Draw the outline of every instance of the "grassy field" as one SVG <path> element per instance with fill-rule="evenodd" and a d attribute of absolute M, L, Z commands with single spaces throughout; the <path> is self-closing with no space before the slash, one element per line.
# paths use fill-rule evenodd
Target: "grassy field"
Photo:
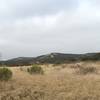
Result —
<path fill-rule="evenodd" d="M 100 62 L 92 63 L 88 62 L 84 64 L 80 63 L 78 65 L 77 64 L 71 64 L 53 65 L 41 65 L 44 70 L 44 75 L 30 75 L 26 70 L 27 67 L 19 68 L 21 67 L 17 67 L 9 68 L 12 70 L 13 74 L 13 78 L 7 82 L 0 82 L 0 100 L 100 100 L 100 76 L 99 72 L 100 68 Z M 96 68 L 97 69 L 97 73 L 94 72 L 85 74 L 78 74 L 79 68 L 76 66 L 79 66 L 77 65 L 86 67 L 87 66 L 92 66 Z"/>

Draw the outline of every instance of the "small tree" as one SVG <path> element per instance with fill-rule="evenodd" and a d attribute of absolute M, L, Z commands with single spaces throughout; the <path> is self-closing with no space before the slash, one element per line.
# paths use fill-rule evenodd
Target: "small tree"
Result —
<path fill-rule="evenodd" d="M 43 74 L 44 72 L 41 66 L 37 65 L 33 65 L 33 66 L 27 69 L 27 71 L 31 74 Z"/>
<path fill-rule="evenodd" d="M 12 71 L 10 69 L 3 67 L 5 68 L 0 68 L 0 80 L 3 81 L 7 81 L 12 78 Z"/>

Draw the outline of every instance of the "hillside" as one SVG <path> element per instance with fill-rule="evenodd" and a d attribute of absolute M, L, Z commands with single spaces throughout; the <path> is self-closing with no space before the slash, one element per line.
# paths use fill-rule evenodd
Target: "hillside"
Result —
<path fill-rule="evenodd" d="M 36 57 L 20 57 L 4 61 L 1 61 L 0 64 L 11 66 L 17 66 L 30 65 L 34 63 L 49 63 L 53 64 L 66 63 L 72 62 L 83 61 L 96 61 L 100 60 L 100 53 L 93 53 L 79 54 L 70 54 L 56 53 L 51 53 L 49 54 L 48 54 Z"/>

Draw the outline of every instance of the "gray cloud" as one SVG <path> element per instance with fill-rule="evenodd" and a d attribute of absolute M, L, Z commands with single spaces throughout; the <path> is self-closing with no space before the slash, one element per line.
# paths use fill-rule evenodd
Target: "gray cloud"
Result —
<path fill-rule="evenodd" d="M 99 51 L 100 47 L 99 45 L 100 41 L 99 36 L 100 38 L 100 11 L 99 4 L 99 0 L 47 0 L 42 0 L 44 1 L 39 0 L 35 1 L 36 0 L 0 0 L 0 23 L 1 21 L 0 28 L 0 50 L 3 54 L 3 58 L 6 59 L 21 56 L 36 56 L 42 54 L 53 52 L 77 53 L 92 52 L 94 52 Z"/>
<path fill-rule="evenodd" d="M 38 1 L 32 0 L 0 0 L 0 15 L 3 20 L 3 18 L 6 19 L 10 19 L 23 18 L 36 15 L 43 15 L 50 14 L 54 13 L 52 14 L 59 12 L 61 10 L 68 10 L 75 9 L 78 5 L 78 4 L 77 0 L 76 1 L 74 0 L 36 0 Z"/>

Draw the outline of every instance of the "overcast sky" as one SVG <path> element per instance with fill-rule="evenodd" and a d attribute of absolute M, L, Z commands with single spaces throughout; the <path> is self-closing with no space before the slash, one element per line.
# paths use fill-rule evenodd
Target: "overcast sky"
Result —
<path fill-rule="evenodd" d="M 95 52 L 99 52 L 100 50 L 100 0 L 0 0 L 0 52 L 2 53 L 3 59 L 9 59 L 14 57 L 25 56 L 29 57 L 30 56 L 32 57 L 53 52 L 70 53 L 78 53 Z"/>

